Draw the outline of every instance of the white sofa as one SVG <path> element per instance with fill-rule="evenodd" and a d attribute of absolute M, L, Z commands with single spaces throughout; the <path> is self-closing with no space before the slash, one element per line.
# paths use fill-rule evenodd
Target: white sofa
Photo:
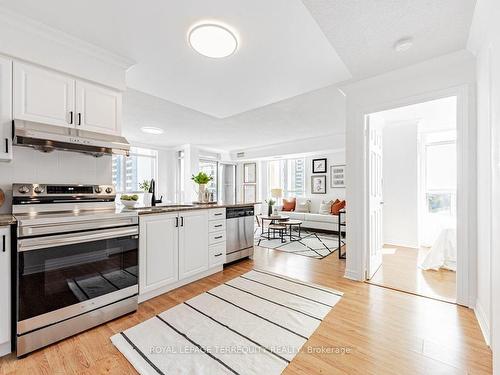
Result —
<path fill-rule="evenodd" d="M 282 205 L 276 207 L 279 214 L 287 216 L 291 219 L 301 220 L 303 222 L 302 227 L 305 228 L 338 232 L 338 215 L 326 214 L 319 214 L 320 203 L 327 198 L 319 198 L 313 197 L 311 198 L 297 198 L 297 202 L 307 200 L 311 200 L 311 206 L 310 213 L 306 213 L 290 211 L 282 211 Z M 345 227 L 341 230 L 344 231 Z"/>

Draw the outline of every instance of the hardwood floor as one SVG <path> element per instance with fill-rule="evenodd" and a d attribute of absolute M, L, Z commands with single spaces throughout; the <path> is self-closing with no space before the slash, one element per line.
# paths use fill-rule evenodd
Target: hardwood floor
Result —
<path fill-rule="evenodd" d="M 36 352 L 21 360 L 16 360 L 12 355 L 0 359 L 0 374 L 118 374 L 135 373 L 133 367 L 114 347 L 109 339 L 111 335 L 132 326 L 185 300 L 195 296 L 249 270 L 254 266 L 337 289 L 345 293 L 343 298 L 332 310 L 284 372 L 286 374 L 488 374 L 492 372 L 491 352 L 485 344 L 473 311 L 466 308 L 371 285 L 348 280 L 343 277 L 345 261 L 340 261 L 335 254 L 320 260 L 289 254 L 268 249 L 256 248 L 255 261 L 246 260 L 228 267 L 224 271 L 178 289 L 141 304 L 137 312 L 93 329 Z M 330 349 L 330 354 L 321 350 Z"/>
<path fill-rule="evenodd" d="M 370 283 L 387 287 L 449 302 L 456 302 L 456 273 L 448 270 L 441 270 L 437 271 L 431 270 L 424 271 L 418 267 L 420 263 L 431 250 L 428 248 L 422 248 L 418 249 L 387 245 L 383 248 L 383 256 L 382 265 L 370 281 Z"/>

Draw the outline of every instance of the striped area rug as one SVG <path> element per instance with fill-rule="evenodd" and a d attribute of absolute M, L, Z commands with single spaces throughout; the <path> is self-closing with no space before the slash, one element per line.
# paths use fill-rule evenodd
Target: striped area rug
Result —
<path fill-rule="evenodd" d="M 317 328 L 322 320 L 341 298 L 342 293 L 332 289 L 265 271 L 255 269 L 170 309 L 144 322 L 111 337 L 112 342 L 140 374 L 250 374 L 267 375 L 280 374 L 286 367 Z"/>

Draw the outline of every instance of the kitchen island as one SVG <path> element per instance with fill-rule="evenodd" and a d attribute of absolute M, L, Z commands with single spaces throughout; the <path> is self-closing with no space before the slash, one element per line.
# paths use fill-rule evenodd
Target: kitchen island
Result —
<path fill-rule="evenodd" d="M 222 270 L 226 260 L 226 209 L 243 208 L 253 208 L 258 202 L 251 203 L 184 204 L 129 208 L 123 210 L 135 210 L 139 216 L 139 303 Z"/>

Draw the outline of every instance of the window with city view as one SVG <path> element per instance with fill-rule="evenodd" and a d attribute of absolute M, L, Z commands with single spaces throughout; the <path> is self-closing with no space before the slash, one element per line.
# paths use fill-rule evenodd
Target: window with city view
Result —
<path fill-rule="evenodd" d="M 304 196 L 306 187 L 305 184 L 305 159 L 301 158 L 297 159 L 277 160 L 268 162 L 268 191 L 275 188 L 282 188 L 284 197 L 297 197 Z"/>
<path fill-rule="evenodd" d="M 136 148 L 132 147 L 130 151 L 130 156 L 126 157 L 121 155 L 114 155 L 112 162 L 112 179 L 116 189 L 120 193 L 141 192 L 139 185 L 146 180 L 156 179 L 157 173 L 157 151 L 141 148 Z"/>

